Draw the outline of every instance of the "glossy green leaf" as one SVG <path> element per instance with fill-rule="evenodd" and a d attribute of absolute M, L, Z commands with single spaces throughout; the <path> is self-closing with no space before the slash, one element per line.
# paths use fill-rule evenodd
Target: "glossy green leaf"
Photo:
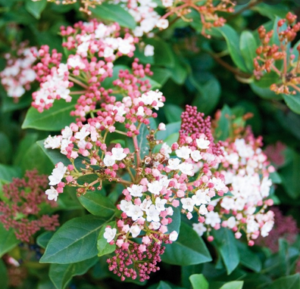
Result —
<path fill-rule="evenodd" d="M 48 243 L 46 250 L 40 261 L 42 263 L 49 263 L 68 264 L 78 262 L 89 259 L 97 255 L 97 238 L 100 230 L 104 223 L 103 219 L 90 215 L 79 217 L 70 220 L 61 226 Z"/>
<path fill-rule="evenodd" d="M 112 4 L 105 2 L 100 5 L 98 5 L 94 8 L 91 9 L 92 13 L 92 14 L 101 19 L 108 20 L 115 22 L 118 22 L 119 25 L 124 27 L 128 27 L 129 28 L 134 29 L 136 25 L 136 23 L 134 19 L 131 14 L 119 5 Z"/>
<path fill-rule="evenodd" d="M 45 8 L 47 4 L 47 0 L 42 0 L 35 2 L 30 0 L 26 0 L 26 2 L 25 6 L 27 11 L 35 17 L 35 18 L 40 19 L 41 14 L 42 12 Z"/>
<path fill-rule="evenodd" d="M 8 287 L 8 276 L 6 267 L 2 259 L 0 259 L 0 269 L 1 285 L 1 289 L 7 289 Z"/>
<path fill-rule="evenodd" d="M 116 245 L 114 244 L 112 245 L 107 242 L 107 241 L 104 237 L 105 230 L 108 226 L 112 228 L 116 228 L 116 221 L 115 221 L 108 223 L 104 226 L 101 229 L 99 233 L 97 241 L 98 257 L 100 257 L 111 253 L 115 251 L 116 249 Z"/>
<path fill-rule="evenodd" d="M 243 57 L 245 64 L 248 69 L 248 71 L 252 73 L 254 69 L 253 61 L 256 56 L 256 50 L 257 46 L 256 41 L 253 35 L 250 31 L 243 31 L 241 35 L 240 42 L 240 47 L 241 53 Z"/>
<path fill-rule="evenodd" d="M 116 208 L 112 201 L 98 192 L 96 191 L 88 191 L 87 193 L 79 197 L 78 198 L 80 202 L 86 210 L 87 210 L 92 214 L 96 216 L 107 218 L 111 217 L 115 212 Z"/>
<path fill-rule="evenodd" d="M 45 249 L 47 246 L 50 240 L 54 234 L 55 233 L 51 231 L 47 231 L 43 233 L 37 237 L 37 244 L 41 247 Z"/>
<path fill-rule="evenodd" d="M 218 125 L 215 131 L 215 134 L 214 134 L 217 140 L 220 140 L 225 141 L 230 135 L 231 121 L 232 113 L 230 109 L 226 104 L 222 109 L 220 118 L 218 121 Z"/>
<path fill-rule="evenodd" d="M 172 289 L 170 285 L 163 281 L 159 281 L 161 282 L 159 283 L 157 289 Z"/>
<path fill-rule="evenodd" d="M 227 274 L 230 274 L 238 265 L 240 261 L 239 255 L 236 244 L 235 238 L 232 231 L 228 230 L 230 229 L 220 228 L 222 229 L 212 231 L 212 234 L 214 238 L 214 243 L 221 256 L 226 268 L 227 272 Z"/>
<path fill-rule="evenodd" d="M 298 198 L 300 195 L 300 184 L 299 180 L 300 172 L 300 155 L 294 151 L 292 161 L 286 166 L 280 170 L 280 175 L 282 180 L 282 184 L 284 187 L 289 196 L 294 199 Z"/>
<path fill-rule="evenodd" d="M 95 265 L 98 259 L 97 257 L 93 257 L 93 258 L 81 262 L 70 264 L 52 264 L 50 265 L 49 276 L 52 282 L 55 286 L 58 289 L 62 289 L 66 288 L 66 287 L 73 276 L 83 275 L 84 274 L 94 265 Z"/>
<path fill-rule="evenodd" d="M 204 242 L 192 228 L 185 223 L 181 223 L 179 236 L 177 241 L 171 244 L 167 245 L 165 252 L 162 256 L 162 260 L 167 263 L 175 265 L 179 265 L 184 266 L 203 263 L 211 261 L 211 257 L 209 252 Z"/>
<path fill-rule="evenodd" d="M 172 104 L 166 104 L 163 109 L 168 122 L 171 123 L 181 121 L 181 115 L 183 111 L 184 110 L 180 107 L 176 105 Z"/>
<path fill-rule="evenodd" d="M 284 277 L 282 277 L 274 281 L 268 288 L 269 289 L 299 289 L 300 287 L 300 277 L 299 273 L 296 274 Z"/>
<path fill-rule="evenodd" d="M 0 257 L 1 257 L 6 253 L 16 246 L 20 242 L 16 237 L 13 229 L 6 230 L 3 225 L 4 224 L 0 224 Z"/>
<path fill-rule="evenodd" d="M 275 93 L 276 92 L 271 91 L 269 87 L 259 87 L 257 84 L 257 82 L 254 82 L 250 84 L 250 86 L 253 92 L 264 99 L 272 99 L 276 100 L 278 99 L 282 99 L 282 96 Z"/>
<path fill-rule="evenodd" d="M 208 289 L 209 287 L 209 285 L 204 275 L 200 274 L 194 274 L 189 277 L 193 289 Z"/>
<path fill-rule="evenodd" d="M 243 287 L 244 282 L 242 281 L 231 281 L 233 282 L 229 282 L 223 285 L 220 289 L 242 289 Z"/>
<path fill-rule="evenodd" d="M 0 142 L 1 146 L 0 155 L 0 163 L 5 164 L 6 164 L 9 162 L 12 155 L 12 147 L 9 139 L 7 135 L 1 132 L 0 133 Z"/>
<path fill-rule="evenodd" d="M 66 126 L 75 121 L 75 117 L 70 116 L 70 111 L 74 110 L 74 106 L 76 101 L 75 96 L 70 103 L 62 99 L 60 100 L 56 100 L 51 108 L 40 113 L 35 108 L 31 107 L 28 111 L 25 119 L 22 126 L 23 129 L 32 128 L 40 130 L 51 131 L 58 131 L 62 129 Z"/>
<path fill-rule="evenodd" d="M 269 5 L 265 3 L 259 3 L 258 5 L 254 5 L 252 8 L 252 10 L 256 11 L 262 15 L 267 17 L 273 20 L 275 20 L 276 16 L 278 16 L 281 18 L 285 18 L 286 14 L 288 11 L 287 7 L 285 5 L 281 5 L 278 3 L 275 5 Z"/>
<path fill-rule="evenodd" d="M 290 95 L 284 94 L 282 95 L 285 102 L 290 109 L 294 112 L 298 114 L 300 114 L 300 93 L 298 92 L 294 95 Z"/>
<path fill-rule="evenodd" d="M 240 41 L 239 36 L 235 30 L 231 27 L 229 25 L 225 24 L 225 25 L 219 28 L 218 29 L 225 39 L 226 41 L 228 50 L 231 57 L 233 61 L 238 68 L 245 72 L 249 72 L 245 64 L 245 62 L 242 56 L 241 51 L 239 45 Z"/>
<path fill-rule="evenodd" d="M 4 165 L 0 164 L 0 181 L 11 182 L 13 178 L 17 178 L 21 177 L 21 170 L 19 167 Z"/>
<path fill-rule="evenodd" d="M 176 123 L 167 124 L 166 126 L 166 130 L 164 131 L 158 131 L 156 135 L 157 139 L 160 140 L 165 140 L 166 138 L 174 133 L 178 133 L 179 130 L 181 125 L 181 122 L 174 122 Z"/>

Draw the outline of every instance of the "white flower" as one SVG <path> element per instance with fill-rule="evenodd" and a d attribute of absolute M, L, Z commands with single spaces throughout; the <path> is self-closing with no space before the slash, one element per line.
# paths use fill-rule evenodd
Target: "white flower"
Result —
<path fill-rule="evenodd" d="M 155 205 L 152 204 L 146 212 L 147 216 L 147 221 L 150 222 L 150 221 L 159 222 L 159 212 L 156 208 Z"/>
<path fill-rule="evenodd" d="M 208 190 L 205 191 L 201 190 L 197 190 L 194 196 L 192 196 L 192 198 L 196 206 L 200 206 L 202 204 L 208 204 L 210 202 L 210 198 L 207 194 L 207 192 Z"/>
<path fill-rule="evenodd" d="M 117 231 L 116 228 L 112 228 L 114 229 L 107 227 L 106 226 L 105 231 L 103 236 L 107 241 L 109 243 L 115 238 L 116 232 Z"/>
<path fill-rule="evenodd" d="M 104 50 L 103 57 L 106 58 L 111 57 L 113 54 L 114 50 L 110 47 L 107 46 Z"/>
<path fill-rule="evenodd" d="M 218 213 L 216 212 L 211 211 L 206 214 L 205 224 L 210 225 L 213 227 L 217 224 L 218 224 L 222 221 L 221 220 Z"/>
<path fill-rule="evenodd" d="M 193 211 L 194 203 L 193 199 L 189 198 L 182 198 L 181 201 L 183 209 L 187 210 L 191 212 Z"/>
<path fill-rule="evenodd" d="M 203 149 L 208 149 L 209 147 L 210 141 L 206 139 L 202 138 L 198 139 L 196 141 L 198 148 Z"/>
<path fill-rule="evenodd" d="M 136 184 L 132 185 L 132 186 L 127 188 L 128 191 L 130 192 L 131 196 L 136 197 L 140 197 L 142 196 L 143 186 L 141 185 L 134 185 Z"/>
<path fill-rule="evenodd" d="M 202 159 L 201 153 L 197 150 L 195 150 L 191 152 L 191 158 L 196 162 L 197 162 Z"/>
<path fill-rule="evenodd" d="M 44 147 L 47 148 L 55 149 L 60 147 L 61 143 L 61 137 L 57 136 L 53 136 L 53 137 L 49 135 L 47 138 L 48 139 L 45 139 L 44 143 Z"/>
<path fill-rule="evenodd" d="M 160 151 L 165 157 L 169 158 L 171 156 L 169 155 L 172 151 L 171 148 L 165 143 L 164 142 L 160 150 Z"/>
<path fill-rule="evenodd" d="M 162 29 L 166 29 L 169 25 L 169 23 L 167 19 L 159 19 L 157 23 L 156 24 L 157 27 Z"/>
<path fill-rule="evenodd" d="M 201 215 L 205 215 L 209 212 L 208 211 L 205 205 L 203 203 L 199 208 L 199 212 Z"/>
<path fill-rule="evenodd" d="M 164 123 L 160 123 L 158 127 L 158 130 L 162 131 L 166 130 L 166 125 Z"/>
<path fill-rule="evenodd" d="M 120 161 L 126 157 L 126 153 L 125 155 L 124 150 L 123 148 L 113 148 L 112 151 L 112 155 L 114 159 Z"/>
<path fill-rule="evenodd" d="M 167 201 L 168 200 L 164 199 L 156 198 L 155 202 L 156 208 L 159 212 L 166 210 L 165 209 L 165 205 Z"/>
<path fill-rule="evenodd" d="M 272 186 L 272 182 L 268 177 L 264 177 L 261 184 L 260 189 L 260 190 L 262 197 L 266 197 L 268 196 L 270 191 L 270 187 Z"/>
<path fill-rule="evenodd" d="M 91 133 L 88 131 L 87 132 L 87 127 L 85 126 L 81 128 L 80 132 L 76 132 L 75 137 L 76 139 L 83 140 Z"/>
<path fill-rule="evenodd" d="M 113 166 L 115 163 L 115 159 L 112 155 L 108 154 L 106 154 L 103 160 L 103 161 L 106 167 L 107 166 Z"/>
<path fill-rule="evenodd" d="M 154 46 L 148 44 L 148 45 L 145 46 L 144 55 L 148 57 L 149 56 L 153 56 L 154 54 Z"/>
<path fill-rule="evenodd" d="M 48 200 L 52 200 L 57 201 L 58 193 L 58 191 L 52 186 L 51 185 L 50 189 L 46 190 L 45 194 L 48 196 Z"/>
<path fill-rule="evenodd" d="M 70 127 L 66 126 L 62 131 L 62 138 L 65 139 L 70 139 L 72 137 L 73 133 L 73 132 Z"/>
<path fill-rule="evenodd" d="M 250 220 L 247 220 L 247 233 L 251 233 L 255 232 L 259 230 L 259 224 L 255 221 L 253 216 L 248 219 Z"/>
<path fill-rule="evenodd" d="M 191 149 L 185 146 L 184 147 L 180 147 L 180 148 L 176 150 L 176 154 L 179 158 L 188 159 L 190 157 Z"/>
<path fill-rule="evenodd" d="M 129 214 L 131 211 L 133 206 L 132 202 L 124 200 L 123 199 L 120 203 L 120 209 L 128 215 L 129 215 Z"/>
<path fill-rule="evenodd" d="M 162 4 L 166 7 L 171 7 L 173 4 L 173 0 L 162 0 Z"/>
<path fill-rule="evenodd" d="M 152 183 L 148 183 L 148 191 L 153 194 L 156 195 L 158 195 L 162 189 L 163 188 L 163 184 L 162 186 L 161 182 L 157 181 L 153 181 Z"/>
<path fill-rule="evenodd" d="M 146 105 L 152 105 L 155 101 L 156 105 L 152 106 L 157 110 L 161 107 L 163 107 L 162 97 L 163 97 L 162 93 L 160 91 L 156 90 L 157 91 L 149 91 L 141 95 L 140 100 Z"/>
<path fill-rule="evenodd" d="M 227 221 L 227 224 L 228 228 L 232 229 L 233 228 L 236 226 L 236 221 L 235 217 L 231 216 Z"/>
<path fill-rule="evenodd" d="M 133 225 L 132 227 L 131 225 L 130 232 L 131 233 L 133 238 L 137 237 L 140 233 L 141 231 L 140 227 L 137 225 Z"/>
<path fill-rule="evenodd" d="M 180 159 L 176 159 L 178 158 L 174 159 L 169 159 L 168 164 L 168 168 L 172 170 L 177 170 L 179 169 L 180 161 L 181 163 Z"/>
<path fill-rule="evenodd" d="M 140 206 L 143 211 L 145 211 L 149 208 L 152 203 L 152 201 L 148 199 L 144 199 L 144 200 Z"/>
<path fill-rule="evenodd" d="M 211 181 L 214 185 L 214 189 L 218 191 L 223 190 L 227 190 L 227 189 L 224 183 L 221 179 L 213 177 L 211 180 Z"/>
<path fill-rule="evenodd" d="M 204 233 L 205 232 L 207 231 L 206 227 L 202 224 L 204 223 L 199 223 L 195 224 L 194 222 L 193 227 L 193 229 L 196 231 L 199 236 L 202 236 Z"/>
<path fill-rule="evenodd" d="M 139 218 L 143 216 L 143 212 L 140 206 L 136 205 L 134 205 L 130 207 L 130 211 L 128 212 L 128 216 L 130 216 L 134 222 L 135 221 L 139 219 Z"/>
<path fill-rule="evenodd" d="M 234 209 L 235 203 L 233 198 L 228 197 L 224 197 L 221 202 L 221 207 L 225 209 L 225 210 L 229 210 Z"/>
<path fill-rule="evenodd" d="M 270 231 L 272 230 L 274 223 L 273 221 L 269 221 L 265 223 L 261 229 L 261 236 L 264 237 L 268 236 Z"/>
<path fill-rule="evenodd" d="M 178 237 L 178 233 L 175 231 L 174 231 L 170 233 L 169 238 L 170 241 L 176 241 Z"/>
<path fill-rule="evenodd" d="M 64 176 L 65 173 L 67 169 L 63 164 L 62 162 L 59 162 L 56 166 L 52 172 L 52 173 L 48 178 L 50 182 L 49 183 L 50 186 L 59 184 Z"/>
<path fill-rule="evenodd" d="M 150 229 L 158 230 L 160 228 L 161 224 L 158 222 L 151 222 L 150 227 Z"/>
<path fill-rule="evenodd" d="M 179 165 L 179 169 L 182 173 L 187 175 L 192 176 L 194 175 L 194 169 L 193 164 L 187 163 L 185 162 Z"/>

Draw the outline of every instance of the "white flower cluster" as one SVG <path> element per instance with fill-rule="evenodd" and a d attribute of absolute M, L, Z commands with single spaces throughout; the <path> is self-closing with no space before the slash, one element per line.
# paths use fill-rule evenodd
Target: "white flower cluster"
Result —
<path fill-rule="evenodd" d="M 30 84 L 34 81 L 36 77 L 36 73 L 32 68 L 33 63 L 36 61 L 36 56 L 37 51 L 35 47 L 27 48 L 22 48 L 22 44 L 17 53 L 18 58 L 13 58 L 12 54 L 6 54 L 5 57 L 7 61 L 7 65 L 4 70 L 0 74 L 2 84 L 5 88 L 9 97 L 19 98 L 24 94 L 26 90 L 30 89 Z"/>
<path fill-rule="evenodd" d="M 119 0 L 115 0 L 114 3 L 120 3 L 133 17 L 138 24 L 136 28 L 133 30 L 134 36 L 140 37 L 144 35 L 144 34 L 148 34 L 148 36 L 152 36 L 152 30 L 156 27 L 162 29 L 166 29 L 168 26 L 168 20 L 160 18 L 162 17 L 154 10 L 157 6 L 156 2 L 152 0 L 133 0 L 129 1 Z"/>

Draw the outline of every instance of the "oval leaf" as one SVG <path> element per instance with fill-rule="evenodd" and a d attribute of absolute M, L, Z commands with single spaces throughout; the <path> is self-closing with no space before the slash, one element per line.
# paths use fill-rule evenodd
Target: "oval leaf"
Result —
<path fill-rule="evenodd" d="M 166 249 L 164 254 L 162 256 L 162 260 L 167 263 L 175 265 L 179 265 L 184 266 L 203 263 L 208 262 L 212 260 L 209 252 L 204 242 L 192 228 L 185 223 L 181 223 L 180 229 L 180 233 L 177 241 L 169 245 L 166 245 Z"/>
<path fill-rule="evenodd" d="M 116 228 L 116 223 L 114 220 L 113 222 L 107 223 L 106 226 L 103 226 L 100 231 L 99 234 L 97 242 L 98 256 L 101 257 L 101 256 L 109 254 L 115 251 L 116 250 L 116 246 L 114 243 L 113 245 L 109 244 L 105 238 L 103 237 L 106 227 L 109 226 L 112 228 Z"/>
<path fill-rule="evenodd" d="M 65 223 L 53 236 L 47 245 L 46 250 L 40 261 L 42 263 L 51 263 L 66 264 L 78 262 L 89 259 L 97 255 L 97 249 L 96 245 L 99 232 L 104 223 L 104 220 L 91 215 L 75 218 Z"/>

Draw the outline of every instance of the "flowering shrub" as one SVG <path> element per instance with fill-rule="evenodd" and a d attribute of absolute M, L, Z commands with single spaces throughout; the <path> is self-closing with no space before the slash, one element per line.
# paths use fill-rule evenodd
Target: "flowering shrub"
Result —
<path fill-rule="evenodd" d="M 272 1 L 167 1 L 163 0 L 99 1 L 34 1 L 30 0 L 0 1 L 1 11 L 0 75 L 1 79 L 0 142 L 0 264 L 1 288 L 131 288 L 262 288 L 300 288 L 299 261 L 298 213 L 300 158 L 298 151 L 299 133 L 298 31 L 296 3 L 280 3 L 272 6 Z"/>

